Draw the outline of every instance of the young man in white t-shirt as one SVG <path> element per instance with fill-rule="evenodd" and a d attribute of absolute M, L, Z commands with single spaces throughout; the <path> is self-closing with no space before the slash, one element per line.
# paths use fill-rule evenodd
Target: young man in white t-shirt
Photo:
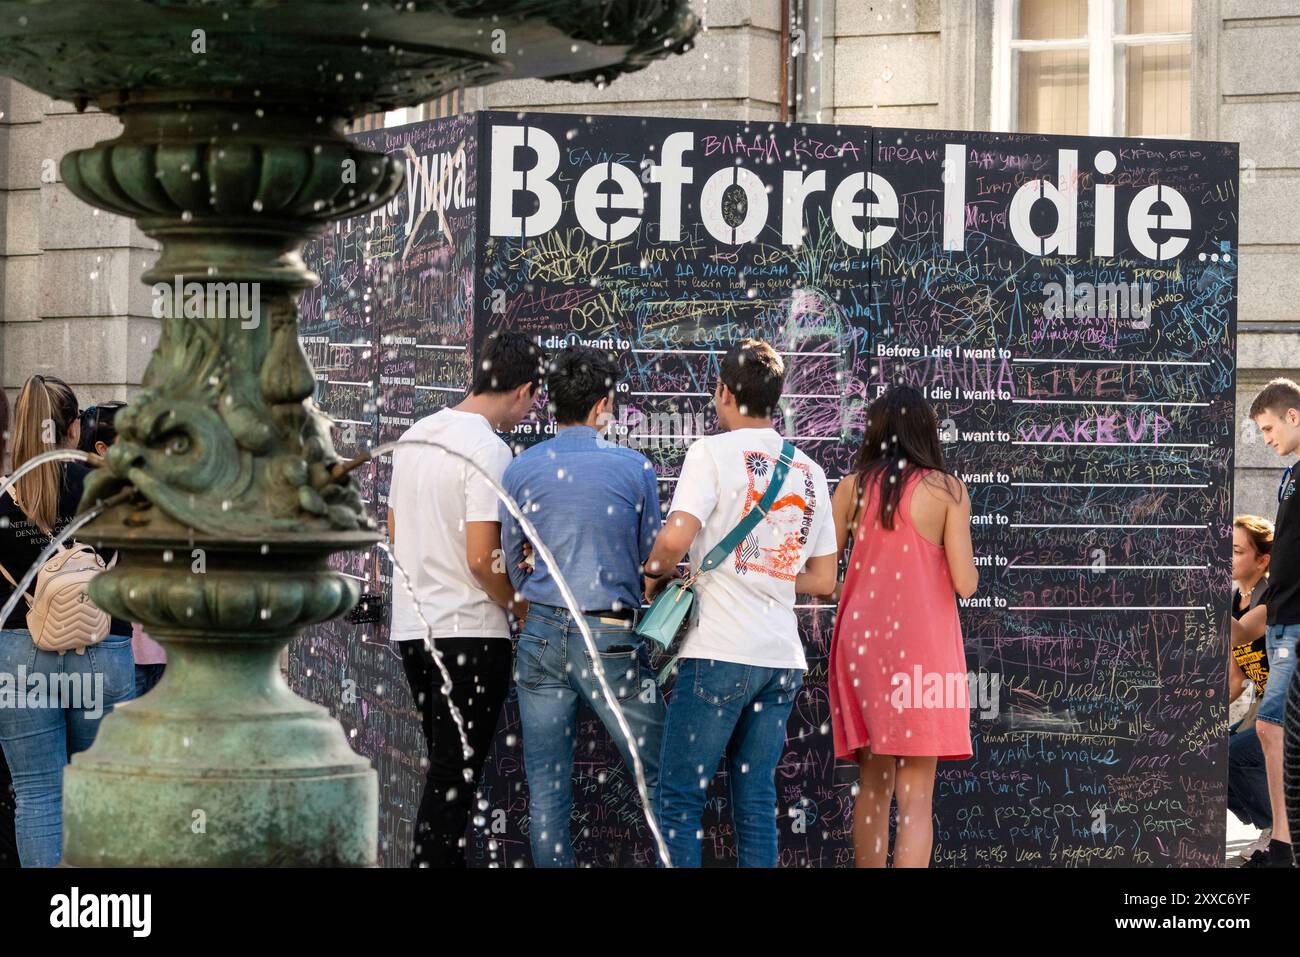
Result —
<path fill-rule="evenodd" d="M 391 639 L 398 645 L 414 702 L 420 710 L 429 756 L 426 786 L 416 818 L 412 866 L 465 867 L 464 834 L 476 783 L 492 741 L 512 672 L 512 647 L 506 609 L 523 619 L 527 602 L 518 601 L 501 559 L 498 497 L 483 475 L 460 459 L 437 448 L 417 445 L 396 451 L 389 497 L 388 528 L 394 556 L 410 581 L 394 568 Z M 528 337 L 502 331 L 490 337 L 481 352 L 469 395 L 458 405 L 422 418 L 401 437 L 402 442 L 435 442 L 473 461 L 498 483 L 512 458 L 510 449 L 495 432 L 510 432 L 531 410 L 543 373 L 545 356 Z M 443 678 L 425 641 L 431 636 L 452 679 L 451 699 L 462 714 L 472 754 L 466 759 L 458 729 L 442 690 Z"/>
<path fill-rule="evenodd" d="M 681 662 L 663 733 L 657 812 L 674 867 L 698 867 L 701 854 L 701 821 L 708 786 L 724 752 L 729 758 L 732 807 L 740 866 L 775 867 L 777 862 L 776 793 L 774 775 L 785 741 L 785 726 L 807 667 L 794 609 L 796 594 L 831 595 L 836 585 L 836 537 L 824 470 L 799 450 L 767 515 L 722 564 L 700 576 L 695 587 L 698 614 L 681 647 Z M 785 375 L 781 356 L 766 343 L 748 338 L 736 344 L 722 360 L 714 401 L 722 434 L 699 439 L 687 452 L 667 519 L 647 563 L 646 591 L 653 599 L 688 551 L 692 570 L 762 499 L 784 441 L 772 426 Z"/>

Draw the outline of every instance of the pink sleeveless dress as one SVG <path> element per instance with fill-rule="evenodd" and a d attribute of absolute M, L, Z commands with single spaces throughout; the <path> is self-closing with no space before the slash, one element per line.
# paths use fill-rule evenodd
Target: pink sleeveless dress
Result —
<path fill-rule="evenodd" d="M 923 537 L 910 522 L 911 497 L 925 473 L 917 471 L 908 479 L 892 531 L 880 526 L 878 491 L 873 489 L 859 512 L 857 531 L 839 603 L 830 657 L 829 688 L 836 757 L 854 759 L 857 749 L 868 748 L 877 755 L 936 756 L 942 760 L 959 760 L 971 757 L 969 694 L 966 660 L 954 589 L 944 549 Z"/>

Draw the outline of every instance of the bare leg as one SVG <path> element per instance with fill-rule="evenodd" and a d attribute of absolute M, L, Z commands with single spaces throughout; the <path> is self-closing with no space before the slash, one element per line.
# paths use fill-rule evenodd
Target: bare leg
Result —
<path fill-rule="evenodd" d="M 927 868 L 933 845 L 933 822 L 932 799 L 938 757 L 909 756 L 897 758 L 895 795 L 898 809 L 893 867 Z"/>
<path fill-rule="evenodd" d="M 895 785 L 895 758 L 887 755 L 873 755 L 867 747 L 857 751 L 860 772 L 859 791 L 854 807 L 853 836 L 856 868 L 882 868 L 886 865 L 889 841 L 889 813 Z"/>
<path fill-rule="evenodd" d="M 1291 843 L 1286 807 L 1283 777 L 1284 773 L 1283 728 L 1266 720 L 1257 719 L 1256 726 L 1258 736 L 1265 760 L 1269 794 L 1273 817 L 1273 839 L 1282 842 Z"/>

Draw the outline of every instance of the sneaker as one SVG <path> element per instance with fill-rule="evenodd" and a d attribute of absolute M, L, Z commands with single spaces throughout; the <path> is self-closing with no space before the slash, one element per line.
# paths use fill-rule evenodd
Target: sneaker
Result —
<path fill-rule="evenodd" d="M 1258 839 L 1245 847 L 1240 852 L 1240 856 L 1244 859 L 1249 860 L 1258 852 L 1263 852 L 1267 851 L 1271 840 L 1272 828 L 1270 827 L 1263 830 Z"/>
<path fill-rule="evenodd" d="M 1271 843 L 1270 850 L 1258 851 L 1241 867 L 1246 868 L 1294 868 L 1296 864 L 1289 845 L 1280 844 L 1279 853 L 1275 853 Z M 1286 848 L 1287 853 L 1280 853 L 1280 848 Z"/>

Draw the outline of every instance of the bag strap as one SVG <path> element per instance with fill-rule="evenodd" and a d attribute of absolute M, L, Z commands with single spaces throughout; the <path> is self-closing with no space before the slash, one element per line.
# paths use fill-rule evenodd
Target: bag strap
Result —
<path fill-rule="evenodd" d="M 18 588 L 17 583 L 4 566 L 0 564 L 0 572 L 16 592 Z M 30 608 L 33 604 L 34 600 L 28 592 L 23 592 L 23 597 Z"/>
<path fill-rule="evenodd" d="M 14 590 L 17 590 L 17 583 L 4 566 L 0 563 L 0 572 Z M 14 503 L 17 507 L 17 501 L 13 494 L 12 486 L 4 492 Z M 33 600 L 30 595 L 23 593 L 26 600 L 29 607 L 33 604 Z"/>
<path fill-rule="evenodd" d="M 703 559 L 699 569 L 692 578 L 711 570 L 724 562 L 727 558 L 766 516 L 777 496 L 793 463 L 796 450 L 790 440 L 785 440 L 765 493 L 755 507 L 746 514 L 732 531 L 717 544 Z"/>
<path fill-rule="evenodd" d="M 74 542 L 72 546 L 60 545 L 58 550 L 52 558 L 56 560 L 62 560 L 59 564 L 60 569 L 72 555 L 86 549 L 95 552 L 91 546 Z M 0 563 L 0 574 L 17 591 L 18 584 L 5 567 Z M 19 508 L 12 486 L 4 492 Z M 23 596 L 29 607 L 34 604 L 34 600 L 30 594 L 24 591 Z M 106 567 L 111 568 L 116 561 L 116 552 L 112 561 Z"/>

